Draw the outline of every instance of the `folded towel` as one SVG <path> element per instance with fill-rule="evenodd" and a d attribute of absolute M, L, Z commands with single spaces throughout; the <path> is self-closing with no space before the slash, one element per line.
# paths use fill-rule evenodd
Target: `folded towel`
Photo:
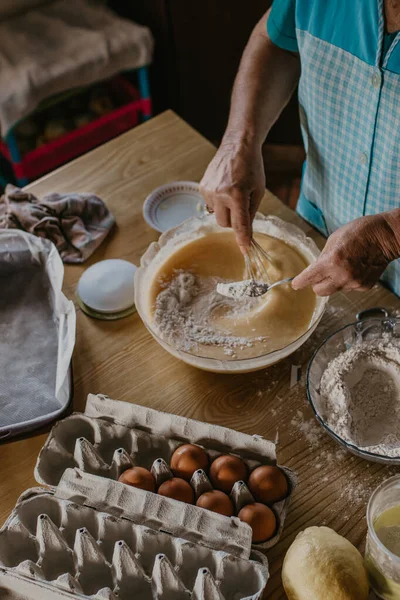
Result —
<path fill-rule="evenodd" d="M 92 254 L 105 238 L 115 223 L 114 218 L 102 200 L 94 194 L 84 193 L 49 194 L 40 200 L 30 193 L 8 184 L 5 193 L 0 199 L 0 228 L 21 229 L 37 236 L 51 240 L 57 248 L 63 261 L 67 263 L 82 263 Z"/>

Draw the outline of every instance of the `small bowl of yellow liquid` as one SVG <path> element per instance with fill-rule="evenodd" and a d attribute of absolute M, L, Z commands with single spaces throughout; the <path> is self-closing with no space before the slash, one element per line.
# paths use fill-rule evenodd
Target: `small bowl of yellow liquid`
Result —
<path fill-rule="evenodd" d="M 378 597 L 387 600 L 400 600 L 400 475 L 385 480 L 374 492 L 369 501 L 367 509 L 367 518 L 368 530 L 365 557 L 366 564 L 372 589 Z"/>

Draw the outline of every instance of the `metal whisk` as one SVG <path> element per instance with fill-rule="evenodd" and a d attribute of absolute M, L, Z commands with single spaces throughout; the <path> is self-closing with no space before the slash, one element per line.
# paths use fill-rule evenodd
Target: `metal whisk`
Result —
<path fill-rule="evenodd" d="M 245 257 L 245 271 L 244 280 L 239 282 L 221 283 L 217 283 L 217 292 L 224 296 L 236 299 L 246 297 L 258 297 L 263 295 L 271 288 L 284 283 L 290 280 L 283 280 L 274 284 L 272 283 L 268 273 L 268 266 L 272 263 L 272 259 L 259 243 L 252 238 L 249 250 Z"/>
<path fill-rule="evenodd" d="M 271 280 L 268 274 L 268 267 L 271 263 L 272 259 L 259 243 L 252 238 L 249 250 L 245 257 L 245 280 L 251 280 L 255 282 L 259 282 L 271 284 Z"/>

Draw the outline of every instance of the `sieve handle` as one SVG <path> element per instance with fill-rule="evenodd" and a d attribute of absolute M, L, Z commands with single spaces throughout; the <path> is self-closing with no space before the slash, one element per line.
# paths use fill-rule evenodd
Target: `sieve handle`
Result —
<path fill-rule="evenodd" d="M 359 312 L 356 316 L 357 321 L 360 322 L 366 319 L 373 318 L 390 318 L 390 312 L 388 309 L 381 307 L 375 307 L 373 308 L 365 309 Z"/>

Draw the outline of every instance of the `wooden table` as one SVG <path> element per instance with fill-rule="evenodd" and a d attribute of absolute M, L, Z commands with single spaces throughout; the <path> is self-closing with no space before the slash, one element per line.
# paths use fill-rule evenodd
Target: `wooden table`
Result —
<path fill-rule="evenodd" d="M 332 301 L 321 324 L 310 340 L 292 356 L 265 371 L 243 375 L 220 375 L 199 371 L 180 362 L 164 351 L 149 335 L 137 314 L 117 322 L 105 322 L 89 319 L 77 306 L 77 337 L 73 363 L 75 380 L 74 410 L 84 410 L 86 397 L 89 392 L 101 392 L 113 398 L 137 403 L 278 440 L 278 461 L 294 469 L 299 474 L 299 485 L 294 495 L 283 537 L 269 554 L 271 576 L 266 595 L 271 600 L 285 598 L 280 577 L 282 560 L 288 547 L 298 532 L 311 525 L 327 524 L 362 549 L 366 532 L 366 503 L 373 488 L 396 470 L 366 462 L 342 451 L 317 425 L 308 406 L 304 385 L 304 369 L 318 343 L 330 332 L 353 320 L 356 313 L 363 308 L 382 305 L 395 309 L 400 308 L 400 300 L 383 288 L 377 285 L 370 293 L 338 294 Z M 70 266 L 65 269 L 65 293 L 72 300 L 78 279 L 86 266 L 105 258 L 123 258 L 138 264 L 142 253 L 159 236 L 142 219 L 142 205 L 147 194 L 160 185 L 173 180 L 199 180 L 215 151 L 214 147 L 173 113 L 166 112 L 32 184 L 28 188 L 39 195 L 53 191 L 92 191 L 104 199 L 115 216 L 118 227 L 84 267 Z M 35 484 L 33 470 L 37 456 L 48 434 L 43 434 L 0 445 L 1 485 L 0 523 L 4 521 L 22 492 Z M 298 225 L 322 246 L 324 239 L 267 191 L 262 206 L 262 212 L 277 215 Z M 303 365 L 303 381 L 290 389 L 291 365 Z"/>

